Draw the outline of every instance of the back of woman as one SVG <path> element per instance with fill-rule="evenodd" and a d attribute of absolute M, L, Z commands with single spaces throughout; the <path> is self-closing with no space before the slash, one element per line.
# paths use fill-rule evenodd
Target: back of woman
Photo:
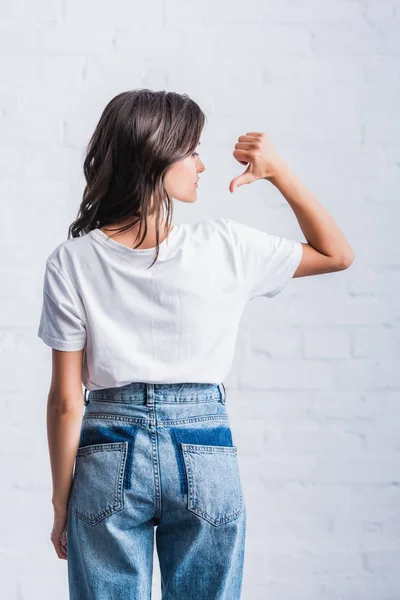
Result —
<path fill-rule="evenodd" d="M 163 600 L 178 598 L 205 600 L 237 600 L 241 596 L 246 530 L 246 509 L 236 446 L 226 406 L 226 389 L 223 382 L 230 372 L 240 320 L 246 304 L 255 297 L 273 297 L 282 291 L 292 278 L 346 269 L 353 261 L 352 251 L 336 224 L 275 151 L 267 135 L 255 131 L 239 137 L 233 155 L 247 170 L 232 181 L 229 190 L 262 178 L 275 184 L 292 207 L 309 244 L 264 232 L 227 217 L 206 218 L 194 224 L 172 225 L 173 199 L 191 204 L 196 201 L 199 175 L 206 169 L 197 151 L 206 119 L 199 106 L 186 95 L 145 89 L 121 93 L 107 104 L 88 146 L 84 167 L 86 186 L 77 218 L 69 228 L 69 238 L 57 246 L 46 259 L 43 287 L 43 303 L 38 335 L 53 351 L 53 374 L 48 400 L 48 433 L 53 482 L 54 525 L 51 538 L 59 558 L 67 559 L 70 599 L 104 600 L 110 598 L 149 599 L 151 592 L 154 531 L 161 573 Z"/>

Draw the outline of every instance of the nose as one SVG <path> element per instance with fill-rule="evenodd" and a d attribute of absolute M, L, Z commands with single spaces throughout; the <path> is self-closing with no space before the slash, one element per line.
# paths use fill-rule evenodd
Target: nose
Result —
<path fill-rule="evenodd" d="M 198 161 L 197 169 L 198 173 L 200 173 L 204 171 L 205 169 L 204 163 L 202 162 L 200 158 L 198 158 L 199 163 Z"/>

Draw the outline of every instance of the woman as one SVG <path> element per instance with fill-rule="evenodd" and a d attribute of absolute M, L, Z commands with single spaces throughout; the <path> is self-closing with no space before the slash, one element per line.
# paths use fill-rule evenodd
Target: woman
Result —
<path fill-rule="evenodd" d="M 197 104 L 186 95 L 144 89 L 120 93 L 107 104 L 89 144 L 83 168 L 87 183 L 77 220 L 70 226 L 68 238 L 47 257 L 39 337 L 53 349 L 51 385 L 48 398 L 47 421 L 53 485 L 54 526 L 50 537 L 60 558 L 68 559 L 69 596 L 74 600 L 149 599 L 151 592 L 154 527 L 162 581 L 163 599 L 230 600 L 240 599 L 245 545 L 246 511 L 235 445 L 226 408 L 226 391 L 222 382 L 230 370 L 239 322 L 246 303 L 257 296 L 275 297 L 292 278 L 348 269 L 355 256 L 337 225 L 274 149 L 266 133 L 249 132 L 239 137 L 232 155 L 248 169 L 231 182 L 230 191 L 261 178 L 273 183 L 292 207 L 308 244 L 269 234 L 225 217 L 205 219 L 193 225 L 171 225 L 172 199 L 195 203 L 199 176 L 205 169 L 197 151 L 206 118 Z"/>

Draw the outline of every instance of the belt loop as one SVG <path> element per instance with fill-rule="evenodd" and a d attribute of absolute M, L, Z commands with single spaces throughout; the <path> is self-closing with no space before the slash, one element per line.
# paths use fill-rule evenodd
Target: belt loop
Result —
<path fill-rule="evenodd" d="M 89 395 L 89 391 L 85 386 L 84 399 L 84 404 L 86 407 L 89 403 L 89 399 L 87 397 L 88 393 Z"/>
<path fill-rule="evenodd" d="M 221 402 L 224 406 L 226 403 L 226 391 L 225 387 L 223 383 L 220 384 L 221 398 Z M 223 389 L 223 391 L 222 392 L 221 385 Z"/>
<path fill-rule="evenodd" d="M 149 406 L 154 406 L 154 384 L 152 383 L 145 383 L 146 399 L 146 405 Z"/>

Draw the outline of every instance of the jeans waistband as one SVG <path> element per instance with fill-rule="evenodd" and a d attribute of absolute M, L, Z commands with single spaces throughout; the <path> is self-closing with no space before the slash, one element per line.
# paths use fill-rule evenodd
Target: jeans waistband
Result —
<path fill-rule="evenodd" d="M 223 383 L 218 384 L 208 383 L 158 383 L 133 382 L 125 386 L 89 391 L 85 386 L 84 401 L 85 407 L 92 401 L 114 402 L 150 405 L 161 403 L 202 402 L 215 400 L 225 405 L 226 401 L 226 390 Z"/>

